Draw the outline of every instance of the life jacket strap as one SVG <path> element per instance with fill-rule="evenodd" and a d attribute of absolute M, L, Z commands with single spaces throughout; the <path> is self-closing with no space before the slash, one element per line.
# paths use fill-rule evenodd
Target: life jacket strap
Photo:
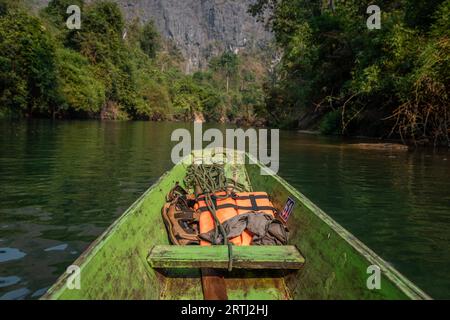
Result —
<path fill-rule="evenodd" d="M 268 195 L 258 195 L 240 196 L 234 192 L 232 195 L 231 193 L 231 198 L 235 200 L 251 200 L 252 198 L 255 199 L 270 199 Z M 205 201 L 205 197 L 206 196 L 202 195 L 197 198 L 197 201 Z M 220 196 L 218 197 L 214 195 L 210 197 L 212 198 L 221 199 Z"/>
<path fill-rule="evenodd" d="M 274 207 L 270 206 L 258 206 L 255 201 L 252 206 L 239 206 L 235 204 L 227 203 L 229 204 L 218 205 L 216 206 L 216 210 L 225 209 L 231 208 L 236 210 L 257 211 L 261 211 L 270 210 L 274 212 L 278 211 Z M 209 210 L 207 206 L 203 206 L 196 209 L 200 212 L 208 212 Z"/>

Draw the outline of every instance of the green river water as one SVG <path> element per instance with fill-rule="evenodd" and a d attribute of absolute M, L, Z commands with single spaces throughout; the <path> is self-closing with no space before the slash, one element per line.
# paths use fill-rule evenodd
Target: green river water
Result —
<path fill-rule="evenodd" d="M 174 129 L 188 125 L 170 123 L 77 121 L 67 122 L 34 121 L 14 123 L 0 122 L 0 299 L 38 299 L 63 271 L 140 195 L 166 171 L 172 168 L 170 135 Z M 306 135 L 295 132 L 280 132 L 280 175 L 306 195 L 326 212 L 434 298 L 450 298 L 450 176 L 450 154 L 427 151 L 404 152 L 372 151 L 345 148 L 346 141 L 336 138 Z"/>

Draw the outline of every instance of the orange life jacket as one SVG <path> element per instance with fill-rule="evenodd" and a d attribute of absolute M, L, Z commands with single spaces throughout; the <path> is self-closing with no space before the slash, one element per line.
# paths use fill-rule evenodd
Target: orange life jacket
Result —
<path fill-rule="evenodd" d="M 220 198 L 227 194 L 224 192 L 218 192 L 211 197 L 215 205 L 217 218 L 222 223 L 238 215 L 247 213 L 252 211 L 264 213 L 274 216 L 276 211 L 273 205 L 269 199 L 268 194 L 264 192 L 235 193 L 224 199 Z M 197 199 L 197 202 L 194 208 L 200 213 L 199 225 L 200 229 L 200 234 L 207 233 L 215 228 L 215 224 L 214 219 L 206 203 L 206 199 L 204 194 Z M 250 245 L 254 236 L 249 232 L 246 229 L 240 236 L 230 239 L 230 242 L 236 245 Z M 209 242 L 202 240 L 200 244 L 204 246 L 211 245 Z"/>

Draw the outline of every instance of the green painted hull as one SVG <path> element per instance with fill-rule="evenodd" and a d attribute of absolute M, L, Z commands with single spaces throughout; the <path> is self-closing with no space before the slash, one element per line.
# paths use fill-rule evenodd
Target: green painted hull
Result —
<path fill-rule="evenodd" d="M 303 195 L 278 176 L 264 176 L 259 173 L 263 166 L 259 164 L 227 166 L 227 174 L 236 178 L 250 190 L 267 192 L 272 196 L 275 206 L 281 209 L 289 196 L 297 202 L 288 224 L 290 231 L 290 245 L 296 245 L 307 261 L 299 271 L 267 270 L 236 270 L 226 274 L 226 283 L 229 299 L 430 299 L 428 296 L 333 220 Z M 167 173 L 143 195 L 101 236 L 72 264 L 80 267 L 80 289 L 69 289 L 67 284 L 69 276 L 65 274 L 51 287 L 43 299 L 203 299 L 200 269 L 154 270 L 147 261 L 150 248 L 156 245 L 165 245 L 169 244 L 165 227 L 160 215 L 160 211 L 165 201 L 165 196 L 175 183 L 183 181 L 187 164 L 180 163 Z M 367 268 L 372 265 L 377 265 L 381 270 L 381 289 L 367 289 Z"/>

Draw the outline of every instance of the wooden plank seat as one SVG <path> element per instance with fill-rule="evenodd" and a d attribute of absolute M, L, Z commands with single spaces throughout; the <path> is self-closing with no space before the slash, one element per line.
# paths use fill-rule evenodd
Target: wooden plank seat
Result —
<path fill-rule="evenodd" d="M 192 246 L 161 245 L 157 245 L 151 248 L 148 258 L 148 262 L 152 268 L 161 269 L 184 268 L 184 269 L 197 268 L 228 269 L 228 246 Z M 295 246 L 233 246 L 232 253 L 232 261 L 233 269 L 286 269 L 291 270 L 300 269 L 305 262 L 304 258 Z"/>

